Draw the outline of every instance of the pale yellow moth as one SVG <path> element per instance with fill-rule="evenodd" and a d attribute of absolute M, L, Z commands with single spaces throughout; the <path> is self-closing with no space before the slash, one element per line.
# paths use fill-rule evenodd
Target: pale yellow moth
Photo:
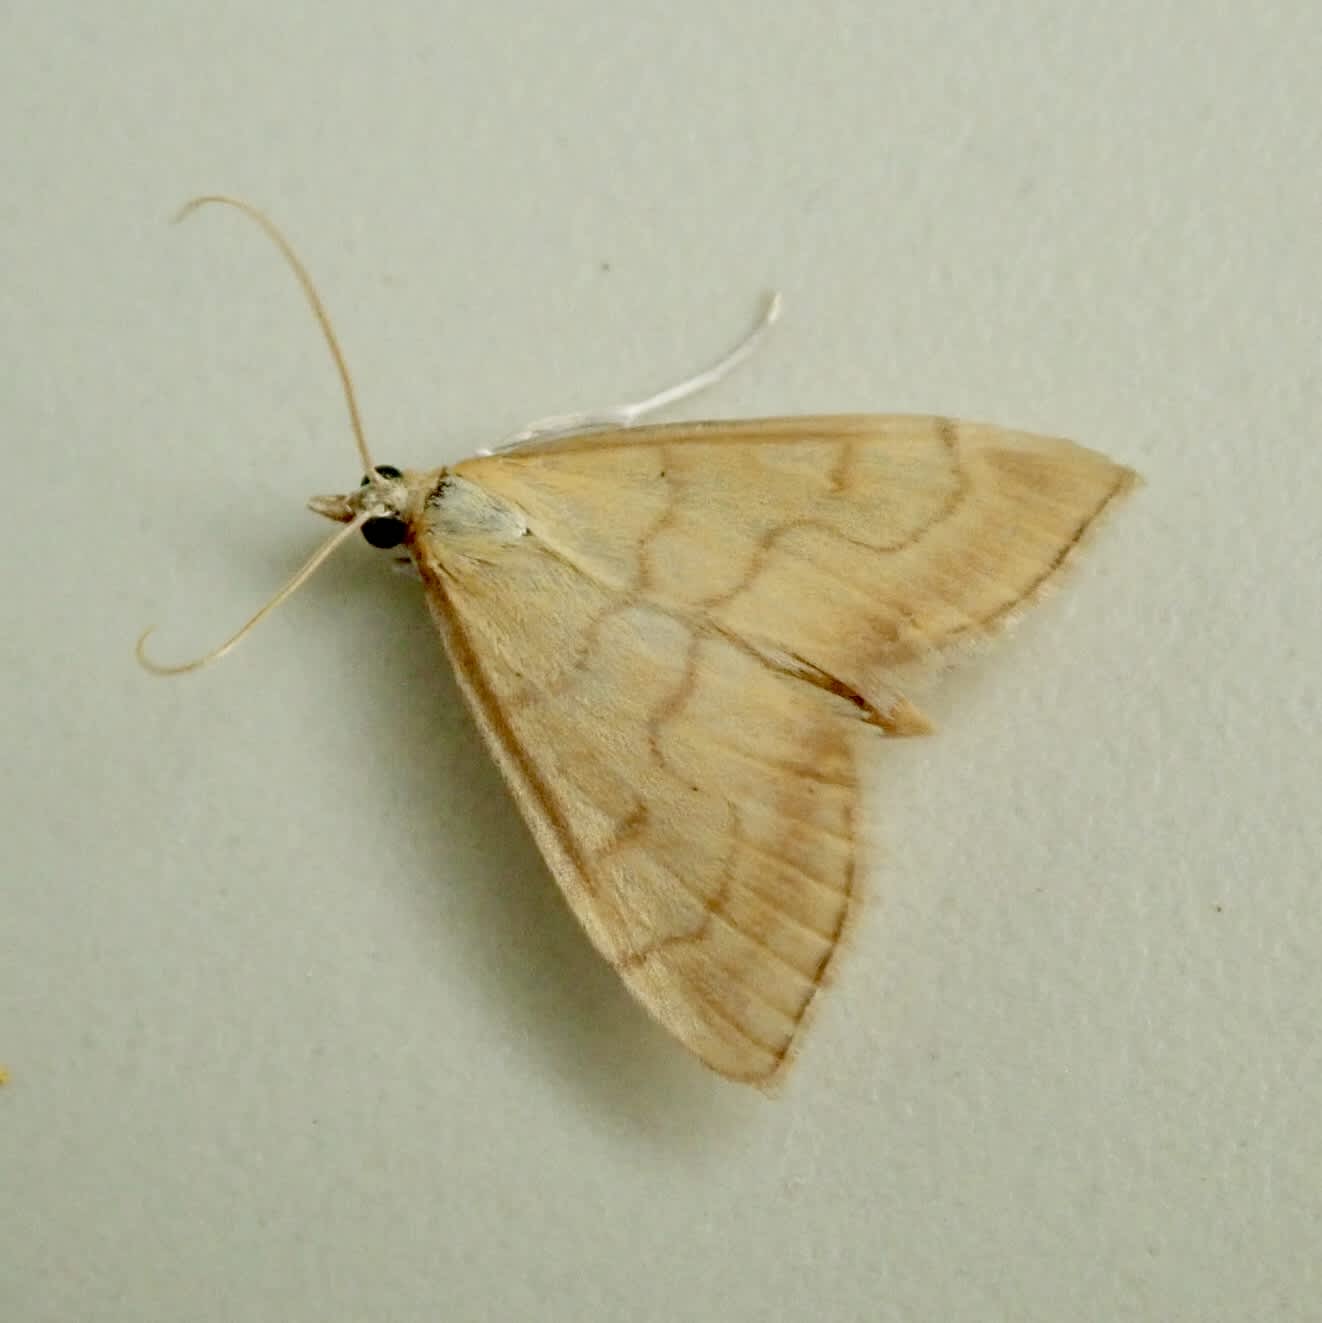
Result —
<path fill-rule="evenodd" d="M 1136 483 L 1135 473 L 1068 441 L 931 416 L 837 416 L 636 426 L 637 417 L 715 382 L 750 351 L 777 309 L 731 354 L 706 372 L 638 404 L 536 423 L 503 445 L 452 466 L 417 472 L 376 465 L 367 449 L 347 370 L 319 297 L 288 243 L 264 216 L 237 200 L 214 196 L 189 203 L 226 202 L 254 217 L 284 252 L 310 300 L 339 369 L 366 478 L 350 494 L 312 499 L 311 509 L 345 525 L 244 628 L 210 655 L 177 667 L 148 666 L 172 674 L 218 658 L 358 529 L 375 546 L 407 550 L 467 701 L 551 870 L 590 939 L 645 1008 L 703 1063 L 728 1078 L 767 1087 L 783 1075 L 859 901 L 857 759 L 863 742 L 929 733 L 932 727 L 909 699 L 915 682 L 993 636 L 1046 591 L 1104 514 Z"/>

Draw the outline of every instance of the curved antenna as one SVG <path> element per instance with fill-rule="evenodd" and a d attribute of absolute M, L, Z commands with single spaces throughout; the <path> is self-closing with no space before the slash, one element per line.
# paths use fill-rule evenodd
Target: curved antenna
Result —
<path fill-rule="evenodd" d="M 258 209 L 238 198 L 221 194 L 211 194 L 196 197 L 187 202 L 172 219 L 177 224 L 202 207 L 211 204 L 229 206 L 245 214 L 261 228 L 279 249 L 296 276 L 321 328 L 339 374 L 357 448 L 364 466 L 364 472 L 375 484 L 379 481 L 366 441 L 355 393 L 346 362 L 322 300 L 308 272 L 289 242 L 273 222 Z"/>
<path fill-rule="evenodd" d="M 159 676 L 173 676 L 197 670 L 221 658 L 236 646 L 260 621 L 301 587 L 350 535 L 359 530 L 371 515 L 365 510 L 342 529 L 337 530 L 279 590 L 233 635 L 213 650 L 185 663 L 167 665 L 155 661 L 146 654 L 145 643 L 156 627 L 149 627 L 138 639 L 135 650 L 138 662 L 148 671 Z"/>

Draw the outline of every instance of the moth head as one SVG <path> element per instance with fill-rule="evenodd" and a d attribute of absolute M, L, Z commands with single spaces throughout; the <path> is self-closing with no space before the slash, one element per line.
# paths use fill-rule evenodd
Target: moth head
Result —
<path fill-rule="evenodd" d="M 376 549 L 396 549 L 406 542 L 415 503 L 416 479 L 392 465 L 376 465 L 372 474 L 364 476 L 358 489 L 346 495 L 316 496 L 309 500 L 308 507 L 314 512 L 333 521 L 346 524 L 358 522 L 364 539 Z"/>

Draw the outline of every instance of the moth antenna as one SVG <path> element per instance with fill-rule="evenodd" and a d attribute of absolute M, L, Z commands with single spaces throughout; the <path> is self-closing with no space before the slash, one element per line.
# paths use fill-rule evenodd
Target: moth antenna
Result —
<path fill-rule="evenodd" d="M 281 231 L 264 213 L 245 201 L 227 195 L 214 194 L 195 197 L 186 203 L 172 219 L 177 224 L 205 205 L 218 204 L 235 208 L 255 222 L 280 250 L 299 282 L 323 333 L 339 374 L 357 448 L 364 467 L 363 471 L 375 482 L 379 481 L 366 441 L 360 413 L 348 367 L 324 304 L 305 266 Z"/>
<path fill-rule="evenodd" d="M 238 631 L 216 648 L 191 661 L 172 665 L 166 665 L 155 661 L 146 654 L 145 643 L 156 627 L 149 627 L 138 639 L 135 650 L 138 662 L 148 671 L 159 676 L 177 675 L 197 670 L 221 658 L 236 646 L 259 622 L 300 588 L 349 536 L 360 529 L 370 516 L 369 512 L 364 511 L 324 542 L 282 588 L 277 591 Z"/>

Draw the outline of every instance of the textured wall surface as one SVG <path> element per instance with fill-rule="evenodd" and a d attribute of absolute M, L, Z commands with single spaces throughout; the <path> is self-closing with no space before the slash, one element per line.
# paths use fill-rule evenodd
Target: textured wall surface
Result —
<path fill-rule="evenodd" d="M 918 1323 L 1283 1323 L 1322 1319 L 1322 817 L 1322 437 L 1322 30 L 1315 3 L 1021 0 L 962 6 L 880 0 L 630 6 L 604 0 L 202 5 L 50 3 L 6 8 L 0 54 L 0 321 L 7 527 L 0 996 L 0 1310 L 7 1323 L 896 1320 Z M 644 1018 L 574 926 L 462 708 L 413 585 L 355 546 L 219 668 L 166 683 L 133 665 L 133 637 L 155 620 L 159 654 L 210 647 L 273 589 L 322 534 L 301 502 L 360 476 L 333 374 L 297 289 L 261 236 L 230 214 L 165 223 L 191 192 L 241 192 L 281 220 L 322 285 L 353 368 L 378 457 L 411 466 L 451 461 L 535 416 L 631 397 L 702 364 L 742 330 L 769 285 L 785 291 L 786 318 L 763 353 L 688 416 L 870 410 L 939 412 L 1072 436 L 1142 470 L 1148 484 L 1014 641 L 941 687 L 937 737 L 878 749 L 868 768 L 876 838 L 866 915 L 784 1095 L 772 1103 L 707 1075 Z"/>

